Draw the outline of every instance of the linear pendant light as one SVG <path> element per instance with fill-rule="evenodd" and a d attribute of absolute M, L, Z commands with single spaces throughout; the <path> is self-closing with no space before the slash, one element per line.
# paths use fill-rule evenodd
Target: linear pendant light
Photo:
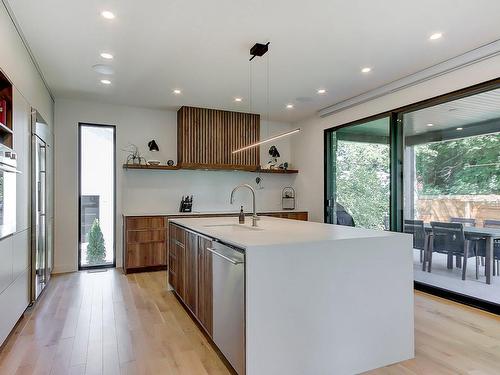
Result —
<path fill-rule="evenodd" d="M 289 136 L 296 133 L 300 132 L 300 128 L 298 128 L 293 130 L 273 136 L 269 138 L 263 140 L 249 145 L 236 150 L 232 151 L 232 155 L 233 154 L 268 143 L 277 139 Z M 268 51 L 269 41 L 265 45 L 258 43 L 254 45 L 250 51 L 251 56 L 250 63 L 256 55 L 261 57 Z M 269 60 L 268 58 L 267 71 L 267 111 L 268 109 L 267 118 L 269 123 L 269 98 L 270 94 L 269 83 Z M 249 85 L 250 91 L 249 96 L 250 108 L 250 112 L 252 112 L 252 69 L 250 64 L 250 80 Z"/>
<path fill-rule="evenodd" d="M 262 144 L 268 143 L 277 139 L 292 135 L 293 134 L 300 132 L 301 128 L 297 128 L 297 129 L 283 133 L 255 143 L 236 150 L 232 151 L 233 154 L 258 146 Z"/>

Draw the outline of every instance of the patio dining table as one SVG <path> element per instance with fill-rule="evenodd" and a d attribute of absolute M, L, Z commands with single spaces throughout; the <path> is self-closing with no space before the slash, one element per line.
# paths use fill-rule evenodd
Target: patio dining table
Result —
<path fill-rule="evenodd" d="M 464 233 L 466 240 L 479 240 L 484 239 L 486 243 L 485 269 L 486 283 L 491 284 L 492 280 L 493 270 L 494 254 L 493 249 L 495 240 L 500 240 L 500 229 L 494 228 L 468 227 L 464 226 Z M 427 249 L 432 233 L 432 229 L 431 225 L 426 223 L 424 226 L 426 233 L 426 239 L 425 243 Z M 425 264 L 426 260 L 424 255 L 423 269 L 425 270 Z M 448 262 L 452 264 L 452 256 L 448 258 Z"/>

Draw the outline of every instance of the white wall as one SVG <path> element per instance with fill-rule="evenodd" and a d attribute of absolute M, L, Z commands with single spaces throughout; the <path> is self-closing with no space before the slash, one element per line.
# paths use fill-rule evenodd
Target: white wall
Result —
<path fill-rule="evenodd" d="M 323 222 L 323 209 L 324 179 L 323 174 L 324 152 L 323 137 L 325 129 L 337 126 L 423 100 L 447 93 L 479 83 L 500 77 L 500 55 L 480 62 L 406 89 L 339 112 L 325 118 L 314 117 L 298 124 L 302 130 L 297 136 L 293 137 L 292 142 L 293 157 L 295 165 L 300 171 L 296 181 L 297 190 L 303 198 L 303 205 L 309 209 L 309 218 L 314 221 Z"/>
<path fill-rule="evenodd" d="M 12 236 L 0 241 L 0 345 L 2 343 L 24 311 L 30 301 L 30 262 L 31 258 L 30 237 L 30 137 L 31 107 L 37 108 L 49 125 L 53 123 L 53 102 L 28 54 L 3 5 L 0 3 L 0 39 L 1 43 L 0 68 L 13 84 L 13 128 L 14 132 L 13 141 L 13 147 L 18 155 L 18 168 L 23 173 L 17 176 L 16 186 L 17 200 L 17 232 Z"/>
<path fill-rule="evenodd" d="M 77 139 L 78 123 L 83 122 L 116 126 L 117 170 L 117 187 L 116 208 L 117 214 L 116 253 L 117 267 L 122 265 L 122 213 L 154 213 L 177 212 L 182 195 L 194 194 L 194 211 L 222 210 L 237 210 L 239 206 L 230 206 L 229 201 L 230 190 L 239 183 L 249 183 L 255 185 L 256 173 L 225 171 L 159 171 L 123 170 L 122 165 L 126 159 L 126 152 L 122 151 L 130 143 L 136 144 L 147 159 L 159 159 L 164 163 L 167 159 L 177 160 L 177 123 L 176 112 L 156 110 L 58 98 L 55 105 L 56 171 L 56 201 L 55 272 L 68 272 L 77 270 L 78 223 L 78 201 L 77 197 L 78 165 L 78 148 Z M 297 175 L 270 175 L 264 174 L 264 190 L 257 190 L 258 208 L 262 210 L 281 209 L 281 188 L 292 185 Z M 275 143 L 282 156 L 282 160 L 291 160 L 290 140 L 283 139 Z M 290 124 L 270 123 L 269 134 L 276 134 L 290 129 Z M 248 212 L 251 207 L 248 192 L 240 192 L 237 197 Z M 161 151 L 152 154 L 148 151 L 147 142 L 155 138 Z M 261 160 L 264 164 L 268 159 L 266 155 L 268 147 L 263 147 Z M 268 132 L 267 124 L 263 123 L 261 127 L 262 136 L 267 136 Z"/>

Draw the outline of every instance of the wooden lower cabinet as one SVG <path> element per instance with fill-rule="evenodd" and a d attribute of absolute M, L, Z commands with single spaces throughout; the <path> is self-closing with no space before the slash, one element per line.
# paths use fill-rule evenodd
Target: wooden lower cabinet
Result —
<path fill-rule="evenodd" d="M 290 219 L 304 221 L 308 221 L 308 213 L 306 212 L 278 212 L 274 213 L 264 213 L 263 216 L 275 217 L 280 218 Z"/>
<path fill-rule="evenodd" d="M 184 279 L 185 287 L 183 300 L 194 315 L 197 315 L 198 309 L 197 307 L 198 303 L 197 287 L 198 283 L 198 236 L 192 232 L 186 232 L 185 237 L 185 246 L 184 269 Z"/>
<path fill-rule="evenodd" d="M 184 257 L 185 249 L 183 244 L 176 243 L 172 238 L 170 243 L 169 256 L 169 261 L 168 276 L 169 282 L 175 292 L 182 298 L 184 297 Z"/>
<path fill-rule="evenodd" d="M 210 336 L 212 336 L 212 261 L 211 254 L 206 248 L 211 246 L 212 240 L 182 228 L 174 224 L 169 224 L 169 231 L 171 239 L 169 249 L 169 282 L 174 291 L 183 302 L 189 309 Z"/>
<path fill-rule="evenodd" d="M 213 297 L 212 290 L 212 254 L 206 249 L 212 246 L 212 240 L 203 237 L 199 237 L 198 248 L 198 309 L 197 316 L 200 322 L 211 337 L 213 333 L 212 312 L 213 307 L 212 302 Z"/>
<path fill-rule="evenodd" d="M 125 273 L 167 268 L 166 248 L 167 248 L 166 218 L 162 216 L 149 217 L 145 216 L 143 217 L 124 217 L 124 237 L 123 260 L 123 268 Z"/>

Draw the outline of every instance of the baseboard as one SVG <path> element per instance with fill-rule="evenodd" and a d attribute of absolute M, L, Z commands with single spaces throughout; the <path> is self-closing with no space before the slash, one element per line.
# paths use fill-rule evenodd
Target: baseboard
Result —
<path fill-rule="evenodd" d="M 60 274 L 65 273 L 76 272 L 77 270 L 77 268 L 72 264 L 68 264 L 64 265 L 56 265 L 52 271 L 52 274 Z"/>

